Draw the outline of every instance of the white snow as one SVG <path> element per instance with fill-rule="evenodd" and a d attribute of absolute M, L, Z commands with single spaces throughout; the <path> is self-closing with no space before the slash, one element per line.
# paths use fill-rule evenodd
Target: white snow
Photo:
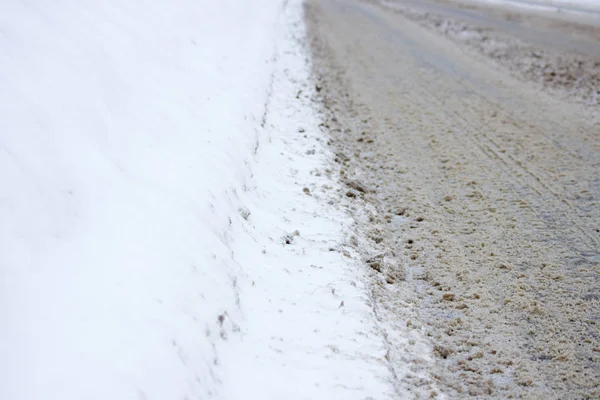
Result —
<path fill-rule="evenodd" d="M 331 160 L 310 101 L 308 53 L 295 40 L 303 34 L 300 0 L 142 1 L 31 0 L 0 3 L 0 317 L 0 400 L 144 399 L 341 399 L 388 398 L 394 395 L 381 332 L 368 301 L 364 272 L 342 253 L 344 234 L 351 222 L 336 206 L 337 196 L 322 185 L 336 186 L 325 172 Z M 283 238 L 290 233 L 294 240 L 287 246 Z"/>
<path fill-rule="evenodd" d="M 245 328 L 239 342 L 223 351 L 224 364 L 235 366 L 231 371 L 235 385 L 228 386 L 228 398 L 247 399 L 343 399 L 388 398 L 394 396 L 390 373 L 384 359 L 386 352 L 379 327 L 375 321 L 369 302 L 363 270 L 341 254 L 345 250 L 341 229 L 351 223 L 340 208 L 327 205 L 327 201 L 338 203 L 340 198 L 328 187 L 337 185 L 326 176 L 323 159 L 328 153 L 315 116 L 306 112 L 306 96 L 296 96 L 299 89 L 310 94 L 314 91 L 305 84 L 308 80 L 308 66 L 300 49 L 281 43 L 268 115 L 265 142 L 276 144 L 264 148 L 256 168 L 256 186 L 241 196 L 251 213 L 247 222 L 236 227 L 233 237 L 243 237 L 243 230 L 258 242 L 233 244 L 235 255 L 249 275 L 241 286 L 243 302 L 241 307 Z M 290 245 L 282 245 L 287 237 L 293 239 Z M 309 188 L 311 195 L 304 194 L 302 188 Z M 257 257 L 258 249 L 265 253 Z"/>

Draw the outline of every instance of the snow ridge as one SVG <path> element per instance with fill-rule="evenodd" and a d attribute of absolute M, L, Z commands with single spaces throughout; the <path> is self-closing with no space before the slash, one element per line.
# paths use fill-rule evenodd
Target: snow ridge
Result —
<path fill-rule="evenodd" d="M 0 310 L 5 328 L 0 331 L 0 399 L 181 399 L 204 398 L 239 399 L 342 399 L 386 398 L 393 391 L 384 361 L 385 349 L 375 329 L 361 270 L 342 254 L 343 228 L 351 223 L 337 205 L 328 152 L 311 101 L 308 55 L 297 42 L 303 35 L 301 1 L 178 0 L 174 2 L 57 0 L 53 2 L 8 2 L 0 5 L 0 153 L 0 294 Z"/>

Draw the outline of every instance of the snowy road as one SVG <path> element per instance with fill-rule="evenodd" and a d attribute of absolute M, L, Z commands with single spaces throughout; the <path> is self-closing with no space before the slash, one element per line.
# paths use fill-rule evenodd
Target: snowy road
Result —
<path fill-rule="evenodd" d="M 497 5 L 508 6 L 512 6 L 541 11 L 564 12 L 595 16 L 596 17 L 600 16 L 600 3 L 596 0 L 474 0 L 475 2 L 480 1 L 492 3 Z"/>
<path fill-rule="evenodd" d="M 562 51 L 577 51 L 583 53 L 600 54 L 600 42 L 591 38 L 578 36 L 566 29 L 557 29 L 556 24 L 532 24 L 520 17 L 508 18 L 504 16 L 507 12 L 501 8 L 494 8 L 476 7 L 474 2 L 459 3 L 461 7 L 449 2 L 438 2 L 430 0 L 409 0 L 395 1 L 385 1 L 389 6 L 399 5 L 408 7 L 422 12 L 426 12 L 452 19 L 457 19 L 474 24 L 484 29 L 493 29 L 516 36 L 530 43 L 545 47 L 555 48 Z M 577 16 L 565 15 L 564 19 L 577 21 Z M 600 28 L 600 15 L 598 20 L 594 21 L 596 26 Z"/>
<path fill-rule="evenodd" d="M 588 13 L 518 14 L 487 6 L 439 1 L 312 0 L 42 1 L 0 1 L 0 400 L 283 400 L 353 400 L 524 396 L 528 398 L 600 398 L 600 297 L 598 293 L 600 164 L 598 143 L 600 91 L 599 29 Z"/>
<path fill-rule="evenodd" d="M 553 80 L 569 68 L 545 66 L 549 78 L 537 81 L 523 61 L 543 59 L 561 46 L 560 57 L 594 67 L 593 54 L 566 53 L 573 42 L 584 51 L 599 48 L 594 29 L 553 26 L 555 21 L 541 15 L 532 17 L 486 8 L 465 10 L 449 2 L 332 0 L 309 2 L 306 15 L 316 61 L 314 70 L 324 88 L 323 103 L 344 175 L 358 176 L 374 190 L 366 202 L 380 210 L 390 246 L 406 269 L 406 280 L 397 284 L 399 301 L 415 304 L 418 317 L 412 324 L 422 324 L 437 359 L 428 374 L 450 398 L 591 398 L 600 397 L 600 275 L 599 186 L 600 166 L 600 121 L 597 106 L 584 106 L 576 91 L 592 96 L 598 86 L 591 85 L 592 94 L 568 80 Z M 592 70 L 584 69 L 572 81 L 597 79 Z M 391 300 L 381 297 L 380 304 L 389 304 Z M 461 16 L 469 20 L 452 21 Z M 559 91 L 569 87 L 569 94 Z"/>

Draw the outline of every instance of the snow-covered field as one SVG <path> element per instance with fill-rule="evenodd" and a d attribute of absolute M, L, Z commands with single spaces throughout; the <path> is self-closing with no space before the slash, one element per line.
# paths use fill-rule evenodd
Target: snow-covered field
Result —
<path fill-rule="evenodd" d="M 0 312 L 0 398 L 9 400 L 42 399 L 342 399 L 387 398 L 393 391 L 381 335 L 367 298 L 363 273 L 340 249 L 350 222 L 338 207 L 334 183 L 326 173 L 330 160 L 310 99 L 314 90 L 308 83 L 309 58 L 296 39 L 303 36 L 300 0 L 132 1 L 37 0 L 28 2 L 3 2 L 0 6 Z"/>

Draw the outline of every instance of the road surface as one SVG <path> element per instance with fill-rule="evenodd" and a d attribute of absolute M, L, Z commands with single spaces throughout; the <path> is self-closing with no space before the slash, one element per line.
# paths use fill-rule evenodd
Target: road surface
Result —
<path fill-rule="evenodd" d="M 431 397 L 530 398 L 559 399 L 600 398 L 600 121 L 597 107 L 590 107 L 518 78 L 502 65 L 388 7 L 369 0 L 311 0 L 306 7 L 306 18 L 313 55 L 313 69 L 321 94 L 326 122 L 344 174 L 358 177 L 373 191 L 364 197 L 381 212 L 393 252 L 405 271 L 406 280 L 392 283 L 401 287 L 399 300 L 414 305 L 436 360 L 428 372 L 438 387 Z M 466 13 L 498 31 L 494 34 L 516 36 L 532 45 L 568 51 L 598 51 L 600 44 L 592 35 L 569 35 L 551 23 L 524 24 L 507 22 L 498 12 L 469 11 L 450 3 L 421 2 L 418 6 L 446 18 Z"/>

